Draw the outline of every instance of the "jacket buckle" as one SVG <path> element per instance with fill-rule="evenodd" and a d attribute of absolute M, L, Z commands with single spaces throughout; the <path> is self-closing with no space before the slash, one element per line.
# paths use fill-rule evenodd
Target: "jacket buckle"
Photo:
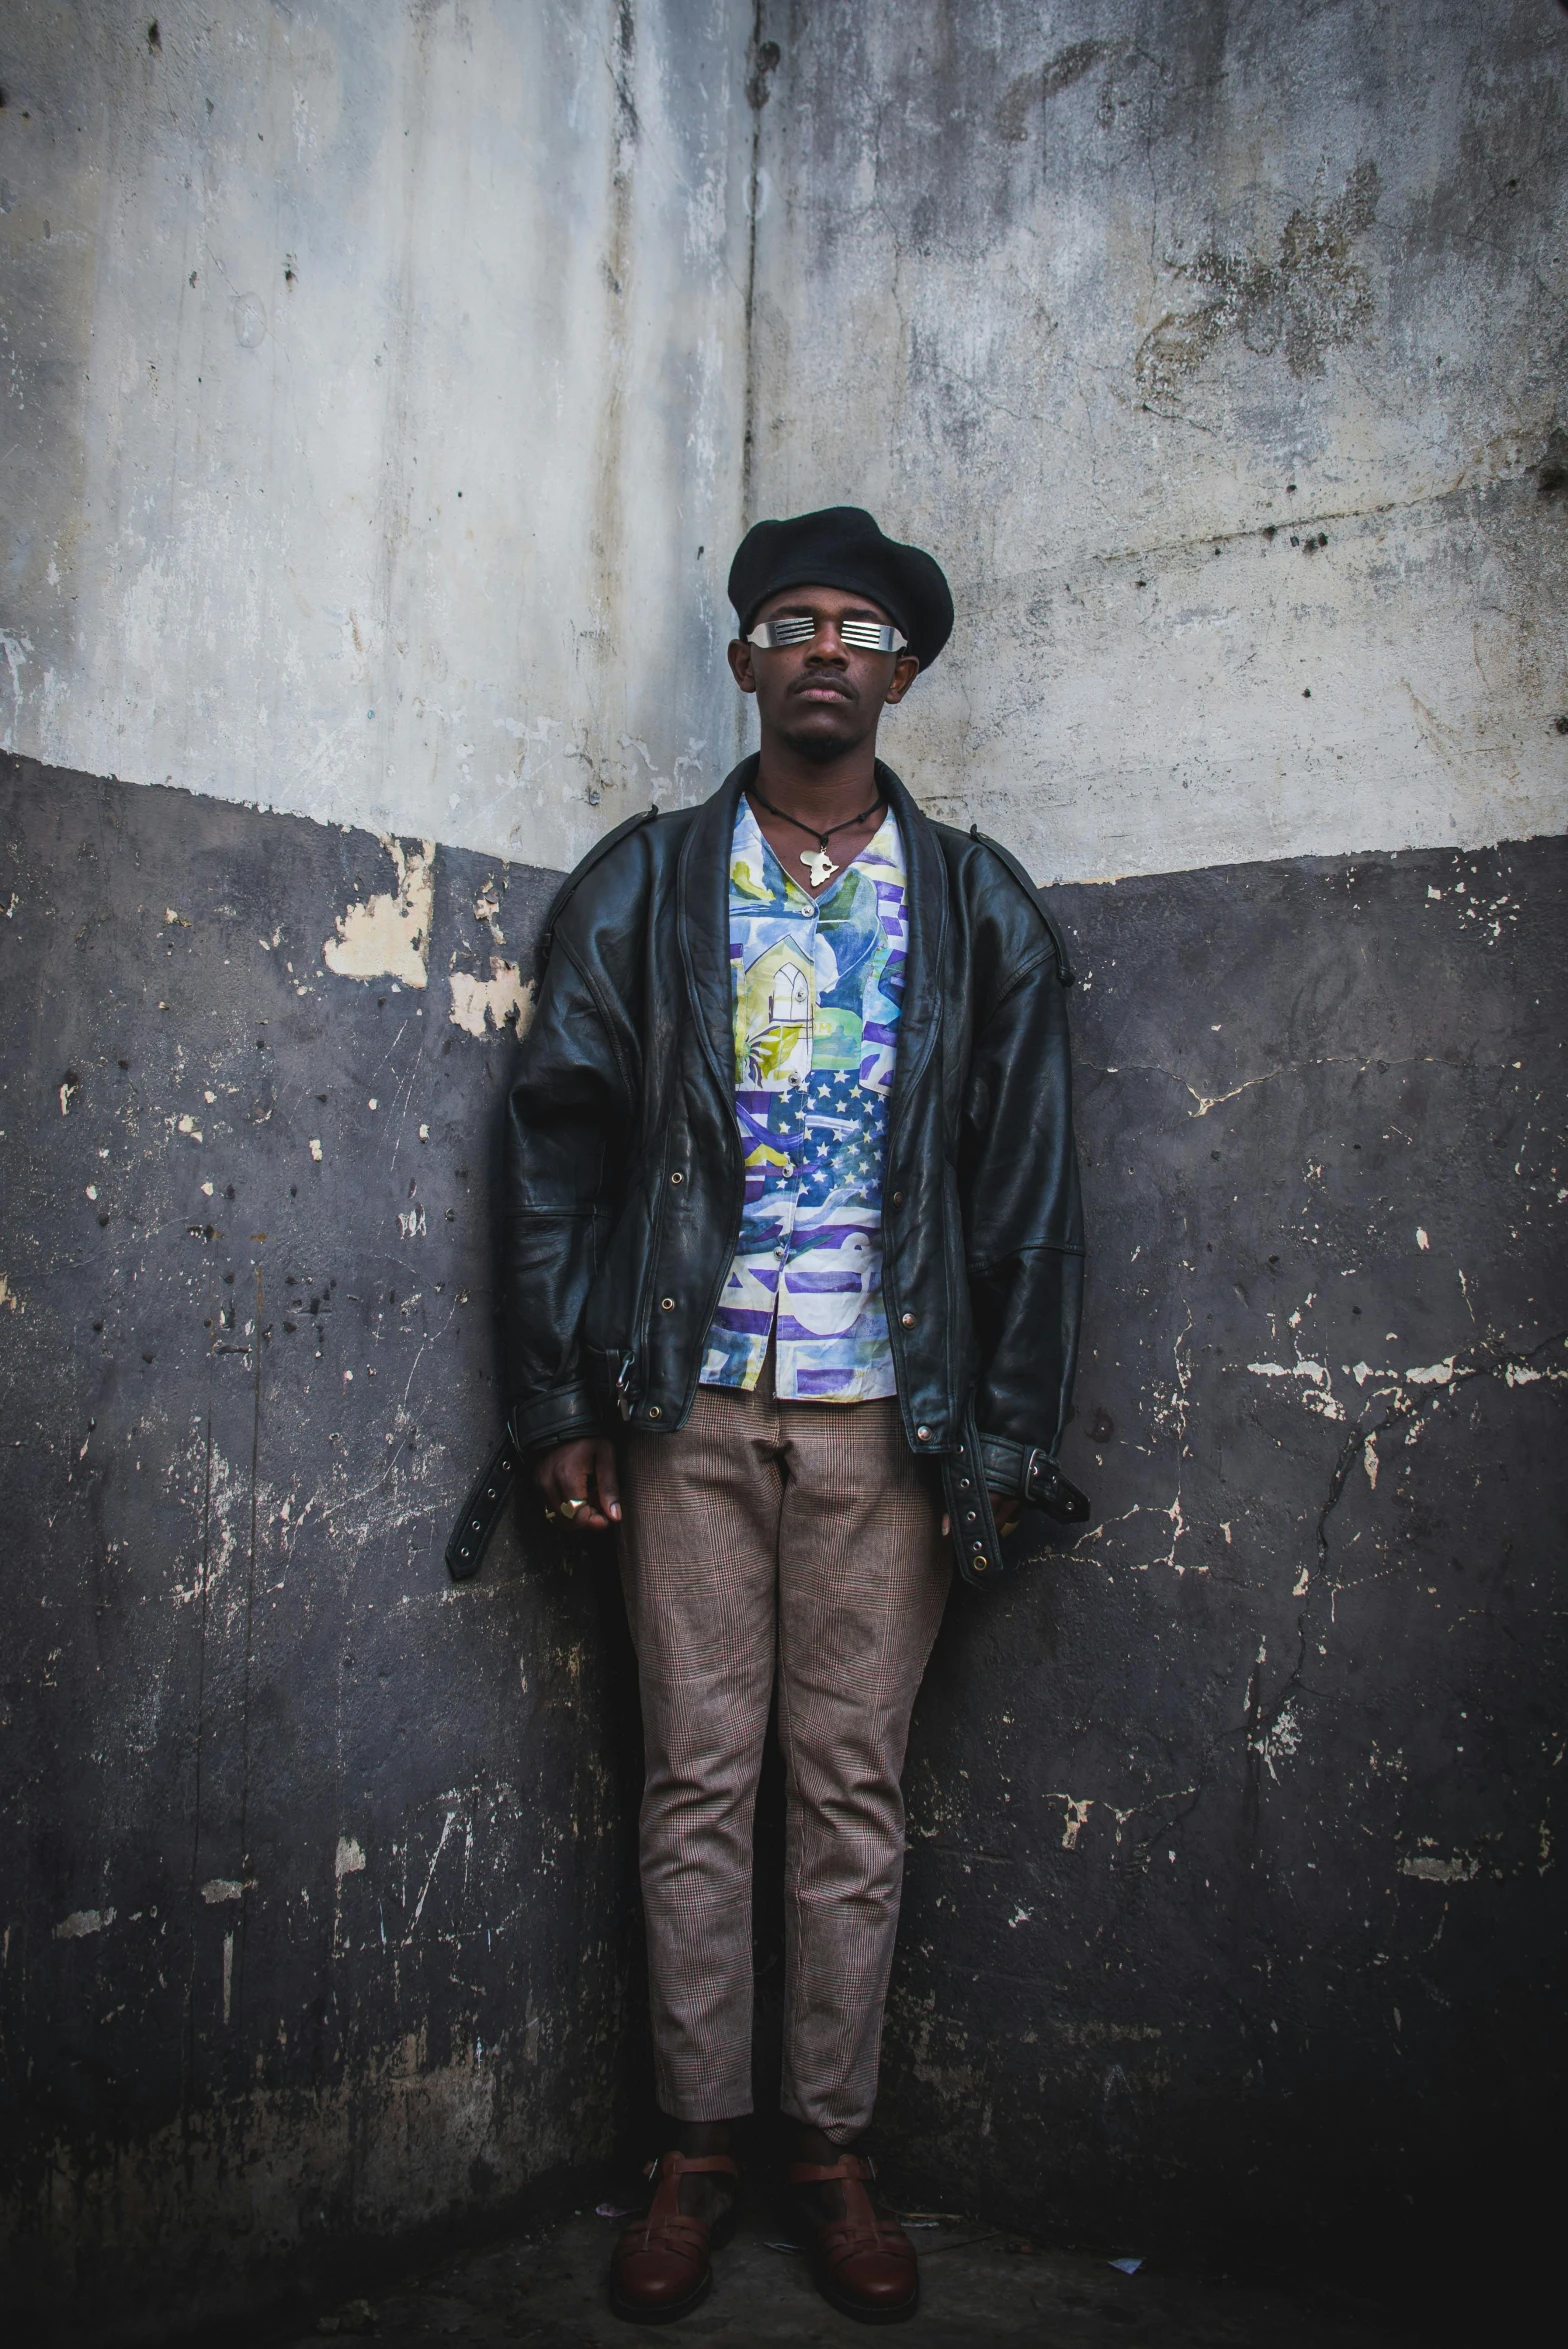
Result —
<path fill-rule="evenodd" d="M 616 1384 L 616 1402 L 622 1422 L 630 1422 L 633 1406 L 627 1391 L 630 1383 L 635 1359 L 633 1353 L 629 1351 L 623 1354 Z"/>

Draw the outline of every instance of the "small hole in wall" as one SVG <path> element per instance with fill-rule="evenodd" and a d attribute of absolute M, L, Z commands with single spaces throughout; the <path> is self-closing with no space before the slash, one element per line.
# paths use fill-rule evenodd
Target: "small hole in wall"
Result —
<path fill-rule="evenodd" d="M 155 52 L 161 52 L 161 38 L 158 20 L 154 19 L 149 23 L 146 36 L 149 49 Z"/>

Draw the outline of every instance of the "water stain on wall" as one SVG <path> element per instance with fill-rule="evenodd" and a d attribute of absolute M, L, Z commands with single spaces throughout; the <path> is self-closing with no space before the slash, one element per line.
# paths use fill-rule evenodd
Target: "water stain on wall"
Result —
<path fill-rule="evenodd" d="M 1324 373 L 1327 352 L 1365 332 L 1373 316 L 1373 295 L 1366 268 L 1352 257 L 1352 241 L 1371 227 L 1376 215 L 1379 188 L 1377 166 L 1368 159 L 1351 172 L 1340 195 L 1291 212 L 1272 259 L 1227 253 L 1211 246 L 1191 261 L 1170 264 L 1175 275 L 1203 291 L 1203 299 L 1187 309 L 1167 311 L 1141 343 L 1134 368 L 1144 390 L 1165 398 L 1226 338 L 1236 336 L 1254 353 L 1265 356 L 1282 349 L 1291 373 L 1299 377 Z"/>

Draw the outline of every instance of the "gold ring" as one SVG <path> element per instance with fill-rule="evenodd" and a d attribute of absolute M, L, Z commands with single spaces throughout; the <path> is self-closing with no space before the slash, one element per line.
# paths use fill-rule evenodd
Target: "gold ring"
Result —
<path fill-rule="evenodd" d="M 559 1514 L 572 1521 L 579 1512 L 588 1506 L 586 1498 L 569 1498 L 561 1501 Z"/>

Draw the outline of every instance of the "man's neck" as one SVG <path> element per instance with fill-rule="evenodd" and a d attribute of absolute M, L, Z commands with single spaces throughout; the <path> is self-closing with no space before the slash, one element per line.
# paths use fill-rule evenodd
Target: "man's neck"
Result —
<path fill-rule="evenodd" d="M 782 737 L 764 738 L 754 787 L 784 813 L 823 831 L 871 808 L 881 797 L 876 776 L 876 743 L 874 735 L 825 765 L 799 755 Z"/>

